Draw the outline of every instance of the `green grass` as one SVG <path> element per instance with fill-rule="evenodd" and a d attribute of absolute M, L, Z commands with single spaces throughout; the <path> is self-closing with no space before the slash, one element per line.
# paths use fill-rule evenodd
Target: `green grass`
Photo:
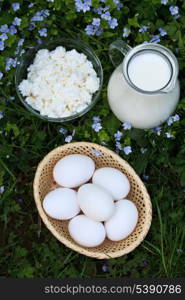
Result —
<path fill-rule="evenodd" d="M 185 67 L 185 39 L 183 34 L 185 27 L 184 16 L 176 20 L 169 14 L 169 5 L 161 5 L 161 0 L 127 1 L 121 11 L 117 11 L 111 0 L 111 14 L 118 19 L 120 25 L 111 31 L 106 22 L 101 23 L 105 33 L 98 37 L 85 35 L 84 29 L 96 15 L 91 11 L 84 13 L 77 13 L 73 1 L 57 0 L 54 4 L 42 0 L 38 0 L 34 6 L 28 10 L 27 5 L 31 1 L 20 1 L 21 7 L 19 11 L 6 13 L 13 1 L 3 1 L 3 12 L 0 18 L 0 26 L 6 23 L 10 24 L 15 16 L 22 18 L 21 27 L 13 38 L 9 36 L 7 48 L 1 52 L 0 61 L 0 70 L 4 75 L 0 83 L 0 111 L 4 112 L 4 116 L 0 121 L 0 186 L 4 186 L 5 190 L 0 196 L 0 277 L 55 277 L 59 278 L 70 277 L 135 277 L 139 278 L 156 277 L 183 277 L 185 273 L 185 256 L 184 241 L 185 229 L 184 225 L 185 213 L 184 205 L 185 197 L 184 189 L 185 185 L 185 89 L 184 71 Z M 109 260 L 109 272 L 102 272 L 106 262 L 82 256 L 59 243 L 39 220 L 33 197 L 33 191 L 32 187 L 34 175 L 39 161 L 52 149 L 65 143 L 65 136 L 58 132 L 61 127 L 67 129 L 69 135 L 75 130 L 73 141 L 91 141 L 99 144 L 106 143 L 107 147 L 115 151 L 115 143 L 114 134 L 118 129 L 124 133 L 121 142 L 122 146 L 131 145 L 132 153 L 127 156 L 121 150 L 119 155 L 130 163 L 143 180 L 143 175 L 149 175 L 148 180 L 144 180 L 152 201 L 153 209 L 153 218 L 150 230 L 143 243 L 129 254 L 119 258 Z M 80 37 L 84 42 L 92 47 L 101 60 L 104 72 L 104 84 L 100 100 L 89 113 L 75 121 L 64 124 L 59 124 L 44 122 L 31 115 L 23 106 L 16 95 L 14 83 L 14 68 L 8 71 L 5 70 L 5 57 L 14 57 L 14 52 L 19 38 L 25 36 L 25 45 L 35 44 L 38 30 L 43 27 L 48 27 L 48 38 L 54 38 L 60 36 Z M 180 116 L 180 121 L 174 123 L 170 126 L 163 124 L 160 136 L 150 130 L 123 130 L 121 124 L 113 115 L 108 106 L 106 92 L 108 81 L 113 69 L 108 57 L 108 46 L 113 40 L 122 38 L 123 27 L 130 27 L 131 33 L 126 40 L 132 47 L 151 38 L 153 34 L 158 34 L 158 28 L 163 27 L 167 32 L 167 36 L 161 38 L 161 44 L 170 48 L 176 55 L 179 61 L 180 67 L 181 99 L 176 111 Z M 32 33 L 28 29 L 30 19 L 36 11 L 50 8 L 50 16 L 38 24 Z M 103 129 L 96 133 L 92 128 L 92 118 L 97 115 L 101 116 Z M 181 17 L 185 12 L 184 1 L 170 1 L 170 3 L 179 6 Z M 140 26 L 148 24 L 150 21 L 150 29 L 144 35 L 138 32 Z M 165 133 L 170 131 L 174 135 L 174 139 L 167 139 Z M 147 152 L 141 153 L 140 148 L 147 148 Z M 101 1 L 93 1 L 95 6 L 99 5 Z M 9 97 L 15 97 L 14 101 Z"/>

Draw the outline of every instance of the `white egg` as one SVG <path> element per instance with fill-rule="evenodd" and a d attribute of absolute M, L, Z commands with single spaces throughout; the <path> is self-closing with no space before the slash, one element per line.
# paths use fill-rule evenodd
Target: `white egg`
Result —
<path fill-rule="evenodd" d="M 89 157 L 84 155 L 78 154 L 74 154 L 66 156 L 58 161 L 54 167 L 53 172 L 53 176 L 55 181 L 60 185 L 64 187 L 72 188 L 77 187 L 89 181 L 93 174 L 95 169 L 95 164 L 93 160 Z"/>
<path fill-rule="evenodd" d="M 105 167 L 103 168 L 97 169 L 94 173 L 92 180 L 93 183 L 98 185 L 102 187 L 108 191 L 112 196 L 115 200 L 119 200 L 125 198 L 128 194 L 130 190 L 130 183 L 127 177 L 127 176 L 117 169 L 113 168 Z"/>
<path fill-rule="evenodd" d="M 124 200 L 120 200 L 115 203 L 116 208 L 115 212 L 111 218 L 107 221 L 105 223 L 105 227 L 107 235 L 108 238 L 113 241 L 117 241 L 121 240 L 125 238 L 131 234 L 135 228 L 138 220 L 138 211 L 134 203 L 129 200 L 125 199 Z"/>
<path fill-rule="evenodd" d="M 68 225 L 68 229 L 71 236 L 77 243 L 83 246 L 88 247 L 95 247 L 101 244 L 104 240 L 106 235 L 104 225 L 100 222 L 98 222 L 91 219 L 84 215 L 79 215 L 70 220 L 70 221 Z"/>
<path fill-rule="evenodd" d="M 46 195 L 43 201 L 43 207 L 47 214 L 51 217 L 60 220 L 64 220 L 69 219 L 75 216 L 80 212 L 80 208 L 77 202 L 77 192 L 71 189 L 67 188 L 55 188 L 57 189 L 53 190 Z"/>
<path fill-rule="evenodd" d="M 96 221 L 103 221 L 107 220 L 113 215 L 115 208 L 114 201 L 111 195 L 105 190 L 97 185 L 91 183 L 83 185 L 79 189 L 77 195 L 77 200 L 80 207 L 85 215 L 92 219 Z"/>

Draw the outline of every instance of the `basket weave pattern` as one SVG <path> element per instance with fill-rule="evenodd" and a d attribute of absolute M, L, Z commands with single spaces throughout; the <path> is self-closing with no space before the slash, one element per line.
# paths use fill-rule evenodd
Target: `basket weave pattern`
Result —
<path fill-rule="evenodd" d="M 143 183 L 130 165 L 120 157 L 112 151 L 100 145 L 86 142 L 79 142 L 63 145 L 58 147 L 47 154 L 38 166 L 35 176 L 33 185 L 35 202 L 39 213 L 44 223 L 54 236 L 66 246 L 84 255 L 100 259 L 106 259 L 118 257 L 127 254 L 136 248 L 144 239 L 150 227 L 152 218 L 152 208 L 149 195 Z M 123 240 L 117 242 L 113 242 L 107 239 L 105 239 L 104 243 L 99 246 L 91 248 L 87 248 L 79 245 L 70 237 L 67 226 L 69 221 L 61 221 L 50 218 L 43 209 L 42 202 L 46 194 L 57 186 L 53 179 L 52 172 L 54 166 L 58 160 L 67 155 L 77 153 L 87 155 L 93 159 L 97 168 L 104 167 L 112 167 L 118 169 L 127 175 L 131 185 L 131 189 L 127 198 L 133 201 L 136 205 L 139 213 L 139 217 L 137 225 L 133 233 Z M 101 155 L 95 155 L 95 151 L 101 152 Z"/>

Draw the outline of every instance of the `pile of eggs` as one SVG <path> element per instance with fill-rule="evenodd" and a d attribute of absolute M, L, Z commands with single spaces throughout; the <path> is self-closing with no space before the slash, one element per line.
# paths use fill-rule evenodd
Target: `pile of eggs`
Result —
<path fill-rule="evenodd" d="M 77 154 L 72 154 L 66 156 L 58 161 L 53 168 L 53 177 L 55 181 L 60 187 L 56 188 L 48 193 L 43 200 L 43 207 L 48 216 L 58 220 L 69 220 L 68 227 L 69 233 L 75 242 L 85 247 L 95 247 L 103 243 L 106 237 L 112 241 L 118 241 L 123 239 L 132 233 L 136 226 L 138 219 L 138 211 L 134 203 L 126 198 L 130 190 L 130 183 L 126 175 L 116 168 L 104 167 L 95 170 L 94 160 L 85 155 Z"/>

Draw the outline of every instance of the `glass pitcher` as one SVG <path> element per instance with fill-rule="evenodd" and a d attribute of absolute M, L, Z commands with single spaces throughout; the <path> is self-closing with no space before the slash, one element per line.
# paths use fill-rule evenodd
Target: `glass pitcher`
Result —
<path fill-rule="evenodd" d="M 129 47 L 123 40 L 117 40 L 110 45 L 109 50 L 109 55 L 112 62 L 116 68 L 110 78 L 108 85 L 108 101 L 111 109 L 118 119 L 123 122 L 128 120 L 132 125 L 133 127 L 143 129 L 153 128 L 159 125 L 168 119 L 168 118 L 174 111 L 180 98 L 180 88 L 178 78 L 179 66 L 176 58 L 170 50 L 163 46 L 156 44 L 149 43 L 139 45 L 133 48 Z"/>

